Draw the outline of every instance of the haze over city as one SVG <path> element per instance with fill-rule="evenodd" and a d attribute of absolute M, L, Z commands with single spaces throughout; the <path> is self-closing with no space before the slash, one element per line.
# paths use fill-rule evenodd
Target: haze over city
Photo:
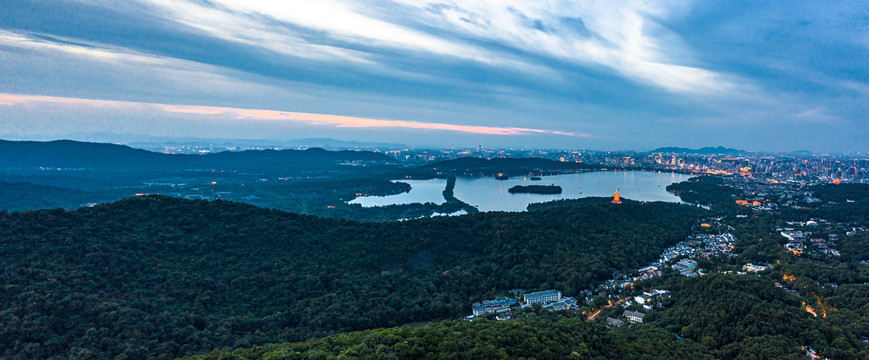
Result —
<path fill-rule="evenodd" d="M 724 146 L 755 151 L 869 152 L 866 116 L 869 111 L 869 9 L 861 1 L 735 3 L 727 1 L 630 1 L 617 8 L 604 1 L 341 1 L 134 0 L 121 2 L 65 1 L 10 1 L 0 5 L 0 138 L 27 140 L 70 139 L 123 142 L 146 136 L 277 140 L 326 137 L 347 141 L 395 142 L 416 146 L 530 147 L 647 150 L 663 146 Z"/>

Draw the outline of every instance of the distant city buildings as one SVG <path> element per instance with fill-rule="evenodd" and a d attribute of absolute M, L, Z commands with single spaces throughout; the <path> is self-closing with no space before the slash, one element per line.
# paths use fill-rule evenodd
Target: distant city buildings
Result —
<path fill-rule="evenodd" d="M 743 183 L 747 189 L 773 189 L 781 185 L 808 185 L 824 183 L 869 183 L 869 158 L 864 154 L 770 154 L 750 153 L 728 154 L 699 154 L 626 151 L 620 152 L 582 150 L 508 149 L 489 149 L 469 148 L 467 149 L 414 149 L 392 150 L 384 152 L 400 160 L 414 162 L 415 164 L 454 159 L 467 156 L 486 158 L 507 158 L 538 157 L 563 162 L 593 164 L 601 165 L 609 169 L 639 169 L 683 172 L 687 173 L 724 175 L 736 182 Z M 753 204 L 753 198 L 749 203 Z"/>
<path fill-rule="evenodd" d="M 558 150 L 548 149 L 487 149 L 480 147 L 432 149 L 385 144 L 350 144 L 334 141 L 329 144 L 290 142 L 282 143 L 257 144 L 246 142 L 231 145 L 224 142 L 217 144 L 197 141 L 188 143 L 138 143 L 131 146 L 158 152 L 180 154 L 203 154 L 223 151 L 305 149 L 315 146 L 336 150 L 365 150 L 383 153 L 409 166 L 416 166 L 428 163 L 465 157 L 494 158 L 523 158 L 534 157 L 569 163 L 597 164 L 610 169 L 639 169 L 665 171 L 675 171 L 687 173 L 724 175 L 744 184 L 747 191 L 756 188 L 762 192 L 780 185 L 808 185 L 824 183 L 869 183 L 869 157 L 865 154 L 813 154 L 809 153 L 777 154 L 738 152 L 706 154 L 628 151 Z"/>

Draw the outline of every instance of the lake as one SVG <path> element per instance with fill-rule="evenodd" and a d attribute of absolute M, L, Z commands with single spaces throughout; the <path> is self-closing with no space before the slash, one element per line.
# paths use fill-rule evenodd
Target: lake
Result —
<path fill-rule="evenodd" d="M 538 181 L 533 181 L 526 177 L 512 177 L 508 180 L 497 180 L 492 177 L 457 177 L 454 193 L 455 197 L 483 211 L 525 211 L 528 204 L 563 199 L 574 199 L 586 197 L 611 197 L 618 188 L 622 198 L 640 201 L 662 201 L 678 203 L 682 201 L 673 194 L 666 191 L 666 185 L 687 180 L 691 175 L 664 172 L 632 171 L 597 171 L 546 176 Z M 348 203 L 360 204 L 364 207 L 423 202 L 445 203 L 442 193 L 446 185 L 446 179 L 432 179 L 430 180 L 398 180 L 410 184 L 412 188 L 410 192 L 395 195 L 359 197 Z M 560 194 L 551 195 L 535 194 L 509 194 L 508 189 L 516 185 L 533 185 L 560 185 L 564 191 Z"/>

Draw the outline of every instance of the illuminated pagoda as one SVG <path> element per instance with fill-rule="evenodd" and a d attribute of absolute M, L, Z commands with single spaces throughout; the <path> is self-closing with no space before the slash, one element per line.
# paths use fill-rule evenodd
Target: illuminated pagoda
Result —
<path fill-rule="evenodd" d="M 617 190 L 614 194 L 614 196 L 612 202 L 612 203 L 616 204 L 620 204 L 621 202 L 619 193 L 618 188 Z"/>

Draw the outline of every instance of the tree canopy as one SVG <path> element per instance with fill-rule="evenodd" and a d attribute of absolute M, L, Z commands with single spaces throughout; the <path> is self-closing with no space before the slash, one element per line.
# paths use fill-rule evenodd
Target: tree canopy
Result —
<path fill-rule="evenodd" d="M 684 239 L 701 209 L 667 203 L 589 204 L 522 213 L 488 213 L 388 223 L 363 223 L 301 215 L 223 201 L 193 201 L 160 196 L 143 196 L 74 211 L 56 210 L 0 213 L 0 257 L 4 287 L 0 291 L 0 357 L 41 358 L 112 357 L 125 358 L 168 358 L 206 352 L 216 348 L 234 348 L 307 339 L 339 332 L 394 326 L 412 322 L 456 318 L 468 312 L 472 303 L 518 287 L 529 289 L 557 288 L 572 295 L 609 277 L 613 269 L 638 268 L 656 259 L 662 249 Z"/>

